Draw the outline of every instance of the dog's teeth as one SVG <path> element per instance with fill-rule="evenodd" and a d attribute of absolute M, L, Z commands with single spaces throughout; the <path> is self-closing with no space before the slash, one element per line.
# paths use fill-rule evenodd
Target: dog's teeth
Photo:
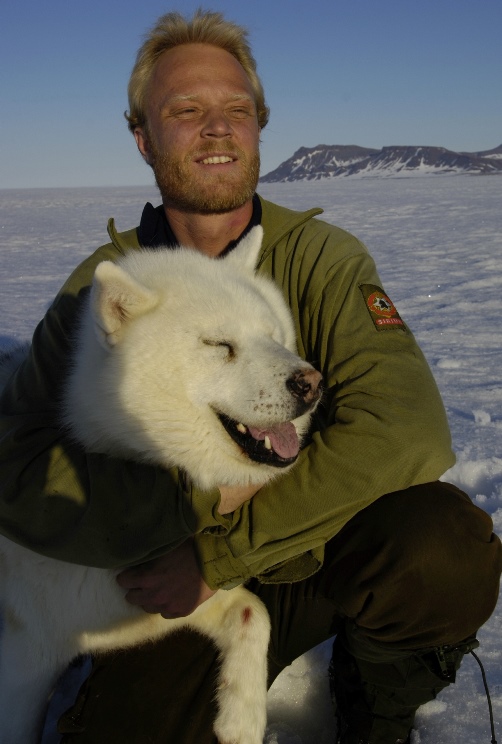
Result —
<path fill-rule="evenodd" d="M 238 423 L 236 427 L 238 431 L 244 434 L 246 434 L 247 430 L 245 425 L 241 423 Z"/>
<path fill-rule="evenodd" d="M 271 442 L 269 437 L 266 435 L 264 439 L 264 445 L 266 449 L 271 450 L 272 448 Z"/>

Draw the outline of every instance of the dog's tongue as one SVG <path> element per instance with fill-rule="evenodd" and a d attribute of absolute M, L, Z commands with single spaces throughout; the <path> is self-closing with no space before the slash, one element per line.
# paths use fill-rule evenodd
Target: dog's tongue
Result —
<path fill-rule="evenodd" d="M 273 449 L 281 458 L 289 459 L 297 456 L 299 451 L 299 442 L 296 430 L 294 426 L 290 421 L 285 423 L 278 424 L 269 429 L 265 429 L 249 426 L 248 429 L 253 438 L 260 440 L 264 440 L 266 435 L 269 437 Z"/>

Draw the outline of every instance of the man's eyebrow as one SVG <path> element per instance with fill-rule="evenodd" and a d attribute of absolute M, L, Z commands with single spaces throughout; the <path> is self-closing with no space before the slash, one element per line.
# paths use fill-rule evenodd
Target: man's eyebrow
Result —
<path fill-rule="evenodd" d="M 159 103 L 159 108 L 163 108 L 167 105 L 175 105 L 179 103 L 190 102 L 195 102 L 200 100 L 201 96 L 196 94 L 183 94 L 169 95 L 169 94 Z M 235 93 L 228 97 L 228 100 L 232 102 L 237 101 L 242 101 L 249 102 L 254 105 L 256 100 L 250 94 L 242 93 Z"/>
<path fill-rule="evenodd" d="M 233 95 L 229 97 L 229 100 L 241 100 L 248 101 L 254 104 L 254 99 L 251 95 L 247 94 L 231 94 Z"/>

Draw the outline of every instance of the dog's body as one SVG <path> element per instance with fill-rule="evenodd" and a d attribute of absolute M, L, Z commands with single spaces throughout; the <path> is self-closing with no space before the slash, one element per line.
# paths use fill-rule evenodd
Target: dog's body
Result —
<path fill-rule="evenodd" d="M 90 299 L 83 313 L 73 367 L 65 393 L 64 419 L 74 437 L 88 450 L 144 461 L 160 467 L 181 467 L 200 488 L 266 482 L 295 463 L 300 441 L 321 393 L 320 375 L 297 356 L 292 320 L 278 289 L 268 280 L 253 276 L 261 241 L 261 228 L 256 228 L 226 257 L 215 261 L 192 249 L 131 252 L 117 264 L 105 262 L 97 266 Z M 136 645 L 165 635 L 182 626 L 194 627 L 214 640 L 222 656 L 215 732 L 221 744 L 261 744 L 265 726 L 267 658 L 269 619 L 262 602 L 244 588 L 220 591 L 188 617 L 170 621 L 128 605 L 112 571 L 75 565 L 44 557 L 0 537 L 3 625 L 0 663 L 0 744 L 35 744 L 48 696 L 60 672 L 78 654 Z M 15 354 L 0 365 L 0 383 L 18 362 Z"/>

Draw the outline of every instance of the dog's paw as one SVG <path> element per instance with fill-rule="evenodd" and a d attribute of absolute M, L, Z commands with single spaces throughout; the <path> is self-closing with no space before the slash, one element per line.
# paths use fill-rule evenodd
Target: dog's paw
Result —
<path fill-rule="evenodd" d="M 246 715 L 238 720 L 234 716 L 223 721 L 221 716 L 217 717 L 214 728 L 219 744 L 262 744 L 265 732 L 266 724 L 266 716 L 259 713 L 255 716 Z"/>

